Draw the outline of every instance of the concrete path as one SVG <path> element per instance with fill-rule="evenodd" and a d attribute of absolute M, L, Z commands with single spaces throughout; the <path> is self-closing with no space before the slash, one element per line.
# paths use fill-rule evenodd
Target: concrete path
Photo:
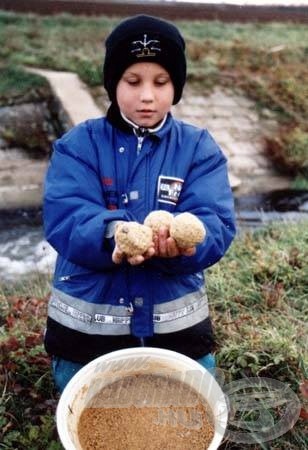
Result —
<path fill-rule="evenodd" d="M 73 125 L 75 125 L 89 118 L 101 117 L 102 112 L 98 107 L 89 93 L 87 87 L 75 73 L 47 70 L 43 69 L 27 68 L 28 71 L 45 77 L 49 82 L 54 93 L 61 103 L 63 108 Z"/>
<path fill-rule="evenodd" d="M 205 127 L 209 130 L 228 158 L 230 182 L 233 188 L 237 188 L 237 192 L 241 194 L 269 191 L 274 189 L 287 188 L 290 184 L 290 179 L 281 175 L 276 171 L 271 162 L 265 155 L 265 135 L 277 132 L 277 123 L 273 120 L 270 111 L 264 111 L 265 118 L 260 118 L 256 111 L 255 103 L 244 96 L 236 94 L 229 90 L 217 86 L 209 96 L 198 95 L 189 88 L 185 89 L 183 97 L 180 103 L 174 107 L 174 114 L 184 120 L 201 127 Z"/>

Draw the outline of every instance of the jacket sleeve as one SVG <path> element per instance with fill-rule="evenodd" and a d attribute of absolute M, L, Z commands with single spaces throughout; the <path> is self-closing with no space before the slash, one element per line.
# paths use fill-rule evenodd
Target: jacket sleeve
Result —
<path fill-rule="evenodd" d="M 76 138 L 72 146 L 64 138 L 54 143 L 54 151 L 46 174 L 43 211 L 44 221 L 44 231 L 47 240 L 61 256 L 73 263 L 95 270 L 102 270 L 108 268 L 116 267 L 113 263 L 111 257 L 112 246 L 106 245 L 105 233 L 110 222 L 118 220 L 134 220 L 124 209 L 110 210 L 106 208 L 99 174 L 95 164 L 95 153 L 88 142 L 82 141 L 84 150 L 78 151 L 81 145 Z"/>
<path fill-rule="evenodd" d="M 235 233 L 234 203 L 227 172 L 227 161 L 219 147 L 208 132 L 204 133 L 197 146 L 193 161 L 184 183 L 182 191 L 174 214 L 189 212 L 196 215 L 204 224 L 206 231 L 206 237 L 203 243 L 199 244 L 195 255 L 190 257 L 181 256 L 173 258 L 153 258 L 150 263 L 158 270 L 172 274 L 185 274 L 199 272 L 216 263 L 225 253 L 233 240 Z"/>

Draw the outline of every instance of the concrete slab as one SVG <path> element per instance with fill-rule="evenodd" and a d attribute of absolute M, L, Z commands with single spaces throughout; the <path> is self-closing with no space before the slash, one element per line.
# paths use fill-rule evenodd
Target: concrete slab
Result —
<path fill-rule="evenodd" d="M 268 189 L 275 189 L 279 186 L 289 187 L 291 178 L 277 174 L 271 162 L 264 156 L 265 135 L 269 133 L 275 133 L 277 125 L 272 115 L 267 112 L 261 117 L 258 113 L 254 102 L 246 97 L 227 89 L 216 87 L 212 93 L 202 97 L 186 86 L 181 103 L 172 109 L 175 115 L 196 125 L 208 129 L 229 159 L 229 176 L 232 188 L 237 190 L 240 194 L 250 192 L 259 192 Z M 264 182 L 268 176 L 268 183 Z"/>
<path fill-rule="evenodd" d="M 85 84 L 80 79 L 77 74 L 68 72 L 55 71 L 33 68 L 26 68 L 30 72 L 35 73 L 45 77 L 49 82 L 54 93 L 61 103 L 65 111 L 69 117 L 73 125 L 76 125 L 90 118 L 96 118 L 102 116 L 102 112 L 92 98 Z"/>

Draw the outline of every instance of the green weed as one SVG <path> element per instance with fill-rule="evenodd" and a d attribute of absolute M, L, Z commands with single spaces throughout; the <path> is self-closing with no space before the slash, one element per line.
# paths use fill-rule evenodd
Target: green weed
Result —
<path fill-rule="evenodd" d="M 35 74 L 29 73 L 20 67 L 12 65 L 0 65 L 0 106 L 15 103 L 22 97 L 28 101 L 37 99 L 39 97 L 41 98 L 48 95 L 49 91 L 48 83 L 45 78 Z"/>
<path fill-rule="evenodd" d="M 280 135 L 271 138 L 267 138 L 267 144 L 266 149 L 269 156 L 282 171 L 295 174 L 303 180 L 307 183 L 308 173 L 308 133 L 306 128 L 296 125 L 292 127 L 282 127 L 281 130 Z"/>
<path fill-rule="evenodd" d="M 305 177 L 301 175 L 298 175 L 293 181 L 291 186 L 293 189 L 304 190 L 308 190 L 308 177 Z"/>
<path fill-rule="evenodd" d="M 248 377 L 265 377 L 280 381 L 291 387 L 307 410 L 307 398 L 301 395 L 301 385 L 307 380 L 308 362 L 307 330 L 308 302 L 307 274 L 308 236 L 307 221 L 296 224 L 277 224 L 253 233 L 246 233 L 236 239 L 226 256 L 216 265 L 208 271 L 207 281 L 210 304 L 217 340 L 217 358 L 218 366 L 223 372 L 226 383 Z M 293 429 L 282 436 L 268 443 L 256 442 L 248 447 L 252 450 L 262 449 L 293 450 L 306 447 L 305 414 L 298 421 Z M 226 441 L 221 445 L 220 450 L 247 448 L 246 446 Z M 247 413 L 241 412 L 239 419 L 248 421 Z"/>
<path fill-rule="evenodd" d="M 0 298 L 1 305 L 0 312 L 0 380 L 1 389 L 0 394 L 0 448 L 9 449 L 29 449 L 38 450 L 45 449 L 54 450 L 62 448 L 58 442 L 55 427 L 54 416 L 57 399 L 55 395 L 50 373 L 50 361 L 44 350 L 42 343 L 47 301 L 46 297 L 40 298 L 30 296 L 8 295 L 1 293 Z M 18 286 L 14 292 L 18 293 L 20 289 Z M 39 286 L 37 292 L 42 292 Z"/>

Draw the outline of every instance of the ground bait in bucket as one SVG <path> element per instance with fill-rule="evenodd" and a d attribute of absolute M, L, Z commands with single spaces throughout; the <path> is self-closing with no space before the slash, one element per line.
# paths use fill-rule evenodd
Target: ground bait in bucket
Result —
<path fill-rule="evenodd" d="M 214 435 L 214 423 L 212 413 L 208 405 L 198 393 L 186 384 L 168 377 L 145 374 L 137 374 L 117 381 L 103 388 L 95 397 L 90 406 L 84 409 L 79 420 L 78 429 L 79 440 L 83 450 L 157 450 L 203 450 L 207 449 Z"/>

